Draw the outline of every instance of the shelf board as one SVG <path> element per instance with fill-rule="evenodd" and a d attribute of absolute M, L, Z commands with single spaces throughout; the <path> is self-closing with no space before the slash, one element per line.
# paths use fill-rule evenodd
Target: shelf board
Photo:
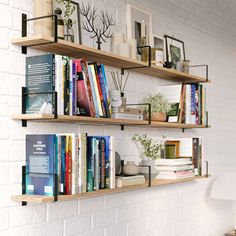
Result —
<path fill-rule="evenodd" d="M 47 114 L 15 114 L 10 117 L 14 120 L 20 120 L 35 121 L 39 121 L 43 122 L 44 121 L 52 122 L 77 123 L 84 124 L 105 125 L 118 125 L 134 126 L 145 125 L 149 127 L 158 128 L 182 128 L 186 129 L 199 128 L 207 128 L 210 126 L 202 125 L 196 125 L 179 123 L 161 122 L 153 122 L 149 126 L 148 121 L 140 120 L 117 119 L 107 118 L 100 118 L 81 116 L 57 115 L 59 116 L 56 120 L 53 115 Z"/>
<path fill-rule="evenodd" d="M 99 50 L 82 45 L 73 43 L 63 40 L 59 39 L 57 43 L 53 43 L 53 37 L 41 35 L 34 35 L 36 36 L 31 36 L 14 39 L 11 41 L 14 45 L 31 47 L 37 49 L 47 52 L 68 56 L 76 58 L 86 58 L 86 60 L 95 61 L 106 65 L 115 67 L 122 68 L 138 67 L 147 65 L 146 63 L 117 55 L 107 52 Z M 157 77 L 162 78 L 168 80 L 186 82 L 196 82 L 194 83 L 203 82 L 210 82 L 203 78 L 198 76 L 192 75 L 175 70 L 153 65 L 152 67 L 146 68 L 132 69 L 132 70 L 143 74 Z"/>
<path fill-rule="evenodd" d="M 111 189 L 106 189 L 90 192 L 80 194 L 70 195 L 59 195 L 58 197 L 58 201 L 71 200 L 81 199 L 93 197 L 98 196 L 124 192 L 136 190 L 144 189 L 148 188 L 147 184 L 142 184 L 140 185 L 136 185 L 119 188 Z M 50 196 L 34 195 L 15 195 L 11 197 L 12 201 L 19 202 L 26 201 L 24 202 L 39 203 L 46 203 L 53 202 L 54 198 Z M 194 177 L 176 180 L 166 180 L 156 179 L 152 181 L 152 187 L 168 185 L 180 183 L 189 182 L 200 179 L 206 178 L 206 176 L 197 176 L 199 177 Z"/>

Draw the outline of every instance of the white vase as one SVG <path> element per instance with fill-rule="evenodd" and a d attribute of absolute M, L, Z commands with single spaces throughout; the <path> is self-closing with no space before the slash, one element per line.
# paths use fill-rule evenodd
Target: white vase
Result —
<path fill-rule="evenodd" d="M 123 172 L 124 174 L 129 176 L 136 175 L 138 174 L 139 170 L 138 166 L 133 162 L 135 161 L 126 161 L 128 162 L 124 165 L 123 170 Z"/>
<path fill-rule="evenodd" d="M 155 161 L 155 160 L 148 159 L 144 159 L 138 164 L 141 165 L 145 166 L 146 167 L 139 167 L 139 174 L 145 175 L 144 176 L 147 181 L 149 178 L 149 168 L 147 167 L 146 166 L 151 166 L 151 179 L 153 179 L 157 176 L 158 172 L 156 168 Z"/>
<path fill-rule="evenodd" d="M 39 17 L 49 15 L 51 15 L 53 11 L 53 1 L 51 0 L 34 0 L 34 17 Z M 34 21 L 34 34 L 37 35 L 41 34 L 43 35 L 52 36 L 52 26 L 53 24 L 52 17 L 47 18 Z"/>

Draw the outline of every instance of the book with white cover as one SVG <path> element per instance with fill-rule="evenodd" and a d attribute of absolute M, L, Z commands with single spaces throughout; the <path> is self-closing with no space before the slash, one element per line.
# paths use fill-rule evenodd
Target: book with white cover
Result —
<path fill-rule="evenodd" d="M 160 159 L 156 160 L 156 165 L 169 165 L 173 166 L 184 165 L 192 164 L 192 159 L 190 158 L 178 158 L 174 159 Z"/>
<path fill-rule="evenodd" d="M 167 165 L 169 166 L 162 165 L 164 166 L 156 166 L 156 169 L 159 171 L 176 171 L 189 170 L 193 170 L 193 165 L 191 164 L 187 165 L 185 165 L 173 166 Z"/>
<path fill-rule="evenodd" d="M 137 175 L 135 176 L 116 176 L 116 187 L 120 188 L 121 187 L 136 185 L 140 184 L 144 184 L 145 182 L 145 180 L 144 175 Z"/>
<path fill-rule="evenodd" d="M 182 175 L 173 175 L 169 174 L 171 175 L 165 174 L 167 175 L 162 174 L 158 174 L 156 178 L 159 179 L 179 179 L 190 178 L 195 176 L 193 172 L 188 174 Z"/>

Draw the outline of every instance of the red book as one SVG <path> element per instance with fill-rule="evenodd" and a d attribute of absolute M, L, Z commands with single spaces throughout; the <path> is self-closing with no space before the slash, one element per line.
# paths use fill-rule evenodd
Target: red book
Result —
<path fill-rule="evenodd" d="M 91 87 L 88 76 L 86 61 L 85 59 L 79 59 L 77 60 L 73 60 L 73 64 L 74 62 L 76 66 L 76 70 L 77 90 L 77 106 L 79 109 L 80 115 L 95 117 L 95 110 Z"/>
<path fill-rule="evenodd" d="M 72 137 L 70 136 L 66 136 L 66 195 L 71 195 L 72 193 Z"/>

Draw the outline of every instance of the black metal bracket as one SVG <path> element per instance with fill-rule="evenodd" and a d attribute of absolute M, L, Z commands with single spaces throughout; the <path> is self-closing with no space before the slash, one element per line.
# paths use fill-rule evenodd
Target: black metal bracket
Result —
<path fill-rule="evenodd" d="M 47 92 L 27 92 L 27 88 L 26 87 L 22 87 L 22 114 L 26 114 L 26 96 L 31 95 L 48 94 L 52 94 L 53 96 L 53 109 L 54 119 L 57 119 L 58 118 L 57 103 L 58 105 L 57 96 L 57 92 L 53 91 Z M 22 120 L 22 127 L 27 127 L 27 120 Z"/>
<path fill-rule="evenodd" d="M 53 18 L 54 25 L 53 30 L 53 32 L 54 40 L 50 42 L 34 44 L 30 45 L 31 46 L 35 46 L 47 44 L 56 43 L 58 39 L 58 31 L 57 22 L 58 18 L 56 14 L 54 14 L 38 17 L 27 19 L 27 15 L 23 13 L 22 14 L 22 37 L 27 37 L 27 22 L 31 21 L 38 20 L 46 18 Z M 22 54 L 27 54 L 27 46 L 22 46 Z"/>
<path fill-rule="evenodd" d="M 130 106 L 148 106 L 148 125 L 151 125 L 151 104 L 149 103 L 140 103 L 138 104 L 126 104 L 125 107 Z M 125 124 L 121 124 L 120 127 L 121 125 L 121 131 L 124 131 L 124 128 Z M 139 124 L 141 126 L 145 125 L 144 126 L 147 124 Z M 138 125 L 137 123 L 136 125 Z"/>
<path fill-rule="evenodd" d="M 151 67 L 151 46 L 147 45 L 140 45 L 142 46 L 137 46 L 137 50 L 138 49 L 148 48 L 148 64 L 143 66 L 132 67 L 126 68 L 121 68 L 121 74 L 124 75 L 124 71 L 126 70 L 139 69 L 144 68 Z"/>
<path fill-rule="evenodd" d="M 54 202 L 58 201 L 58 175 L 53 173 L 43 173 L 33 172 L 27 173 L 26 170 L 26 166 L 22 166 L 22 194 L 25 195 L 26 193 L 26 175 L 34 174 L 37 175 L 52 175 L 54 176 L 53 193 Z M 22 202 L 22 206 L 26 206 L 27 204 L 27 202 L 23 201 Z"/>
<path fill-rule="evenodd" d="M 148 169 L 148 187 L 151 187 L 151 166 L 147 165 L 138 165 L 141 167 L 147 167 Z"/>
<path fill-rule="evenodd" d="M 205 76 L 206 82 L 210 81 L 208 80 L 208 76 L 209 68 L 207 64 L 203 64 L 201 65 L 193 65 L 189 66 L 189 68 L 193 67 L 191 68 L 198 67 L 205 67 Z"/>
<path fill-rule="evenodd" d="M 209 171 L 208 173 L 209 169 L 208 171 L 209 164 L 208 166 L 208 161 L 205 161 L 206 169 L 206 175 L 205 175 L 207 179 L 209 176 Z"/>

